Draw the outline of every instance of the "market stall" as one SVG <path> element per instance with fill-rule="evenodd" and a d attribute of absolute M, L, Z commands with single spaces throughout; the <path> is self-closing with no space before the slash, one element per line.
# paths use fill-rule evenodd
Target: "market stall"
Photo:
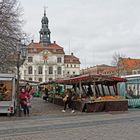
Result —
<path fill-rule="evenodd" d="M 65 79 L 60 79 L 55 81 L 55 83 L 59 84 L 63 84 L 66 89 L 67 87 L 72 89 L 72 92 L 76 93 L 75 105 L 75 109 L 79 110 L 82 112 L 92 112 L 111 111 L 126 111 L 128 108 L 128 102 L 124 97 L 119 95 L 117 86 L 118 82 L 121 82 L 126 80 L 123 78 L 115 77 L 107 75 L 83 75 L 79 76 Z M 53 100 L 54 103 L 59 105 L 63 105 L 62 96 L 57 94 Z"/>

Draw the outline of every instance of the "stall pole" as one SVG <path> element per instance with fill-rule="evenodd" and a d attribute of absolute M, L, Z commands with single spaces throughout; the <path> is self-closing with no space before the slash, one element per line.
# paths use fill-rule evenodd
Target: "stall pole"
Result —
<path fill-rule="evenodd" d="M 104 96 L 105 96 L 105 92 L 104 89 L 103 84 L 101 84 L 103 95 Z"/>
<path fill-rule="evenodd" d="M 20 76 L 19 73 L 20 63 L 19 65 L 20 61 L 19 62 L 20 58 L 20 51 L 18 51 L 18 55 L 17 66 L 17 96 L 16 94 L 17 100 L 17 116 L 20 117 L 21 116 L 20 105 L 19 92 L 20 92 L 19 89 L 20 91 L 19 86 L 19 80 Z"/>
<path fill-rule="evenodd" d="M 111 96 L 110 86 L 106 86 L 108 87 L 109 95 Z"/>

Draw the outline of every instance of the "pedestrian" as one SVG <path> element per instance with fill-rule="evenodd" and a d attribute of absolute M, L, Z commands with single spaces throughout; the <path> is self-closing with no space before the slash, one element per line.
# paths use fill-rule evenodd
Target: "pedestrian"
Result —
<path fill-rule="evenodd" d="M 34 93 L 34 88 L 31 86 L 26 89 L 27 92 L 30 96 L 30 100 L 28 101 L 31 101 L 33 97 Z"/>
<path fill-rule="evenodd" d="M 64 110 L 63 108 L 62 112 L 65 112 L 68 104 L 69 104 L 69 94 L 67 89 L 65 89 L 64 94 L 63 103 L 64 101 Z"/>
<path fill-rule="evenodd" d="M 48 101 L 48 96 L 49 96 L 48 92 L 48 88 L 45 88 L 44 93 L 46 95 L 43 96 L 43 100 Z"/>
<path fill-rule="evenodd" d="M 19 95 L 20 103 L 21 106 L 23 110 L 24 114 L 24 116 L 28 115 L 29 117 L 29 105 L 30 107 L 29 103 L 30 105 L 29 99 L 30 101 L 30 97 L 29 93 L 24 89 L 26 88 L 22 88 Z"/>
<path fill-rule="evenodd" d="M 66 112 L 66 110 L 67 106 L 71 108 L 72 108 L 72 113 L 76 112 L 74 110 L 75 105 L 74 107 L 74 101 L 73 103 L 74 96 L 72 96 L 72 94 L 70 90 L 71 89 L 65 89 L 64 94 L 64 99 L 63 97 L 64 105 L 64 110 L 63 108 L 62 112 Z"/>
<path fill-rule="evenodd" d="M 75 93 L 72 93 L 70 90 L 69 99 L 69 106 L 72 110 L 72 114 L 73 113 L 75 112 L 74 108 L 75 110 L 75 104 L 74 99 L 75 101 L 76 97 Z"/>

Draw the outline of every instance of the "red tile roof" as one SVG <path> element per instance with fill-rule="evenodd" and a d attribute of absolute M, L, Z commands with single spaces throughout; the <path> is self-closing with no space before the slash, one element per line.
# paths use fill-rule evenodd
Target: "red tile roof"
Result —
<path fill-rule="evenodd" d="M 119 62 L 120 66 L 124 67 L 125 70 L 131 70 L 135 69 L 139 64 L 140 66 L 140 59 L 128 58 L 120 58 L 120 62 L 119 60 L 120 64 Z"/>
<path fill-rule="evenodd" d="M 65 55 L 64 58 L 64 63 L 69 63 L 74 64 L 72 63 L 76 64 L 80 64 L 79 58 L 75 57 L 72 53 L 71 55 Z"/>
<path fill-rule="evenodd" d="M 57 54 L 65 54 L 63 48 L 57 44 L 55 42 L 47 45 L 48 46 L 41 44 L 43 43 L 35 43 L 33 42 L 29 44 L 28 47 L 28 53 L 38 53 L 46 49 L 52 53 Z"/>

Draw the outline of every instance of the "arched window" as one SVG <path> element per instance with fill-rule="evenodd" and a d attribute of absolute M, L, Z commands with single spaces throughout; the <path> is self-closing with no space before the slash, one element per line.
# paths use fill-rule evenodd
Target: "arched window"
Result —
<path fill-rule="evenodd" d="M 43 69 L 42 66 L 39 66 L 38 69 L 38 74 L 42 74 L 43 73 Z"/>
<path fill-rule="evenodd" d="M 57 70 L 57 74 L 61 74 L 62 72 L 60 71 L 62 71 L 60 66 L 59 68 L 58 66 Z"/>
<path fill-rule="evenodd" d="M 28 74 L 32 74 L 32 66 L 29 66 L 28 69 Z"/>

